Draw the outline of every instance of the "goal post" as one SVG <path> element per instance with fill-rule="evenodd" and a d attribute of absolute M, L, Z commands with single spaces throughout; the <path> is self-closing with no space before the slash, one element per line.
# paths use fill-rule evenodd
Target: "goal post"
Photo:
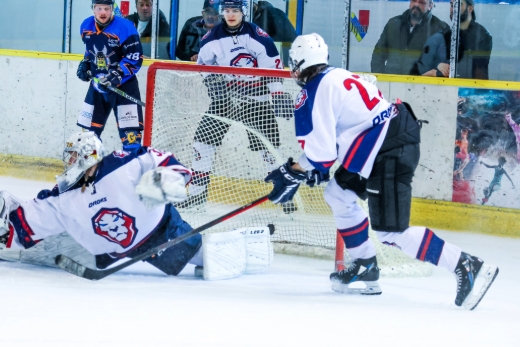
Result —
<path fill-rule="evenodd" d="M 294 127 L 294 103 L 301 89 L 294 81 L 287 70 L 209 66 L 181 63 L 156 62 L 148 68 L 144 134 L 143 145 L 172 152 L 181 163 L 195 171 L 197 178 L 191 181 L 199 187 L 190 187 L 189 194 L 206 189 L 203 203 L 192 208 L 178 208 L 184 220 L 194 226 L 201 225 L 230 210 L 269 193 L 273 185 L 264 182 L 265 175 L 285 162 L 289 157 L 298 158 L 303 151 L 296 139 Z M 324 185 L 312 188 L 302 184 L 293 200 L 293 205 L 289 208 L 267 202 L 244 214 L 216 226 L 211 232 L 226 231 L 242 227 L 275 225 L 275 231 L 271 238 L 276 251 L 331 259 L 335 259 L 336 266 L 348 262 L 348 253 L 343 251 L 344 245 L 337 240 L 337 233 L 331 210 L 323 199 Z M 395 276 L 426 276 L 431 270 L 413 272 L 422 265 L 398 251 L 382 245 L 372 236 L 378 248 L 378 258 L 383 274 Z M 285 97 L 285 102 L 279 104 L 277 96 Z"/>

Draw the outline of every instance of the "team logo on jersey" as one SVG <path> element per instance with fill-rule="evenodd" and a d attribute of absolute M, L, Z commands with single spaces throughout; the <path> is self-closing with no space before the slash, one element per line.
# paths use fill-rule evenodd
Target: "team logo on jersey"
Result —
<path fill-rule="evenodd" d="M 302 89 L 298 95 L 296 99 L 295 105 L 295 109 L 297 110 L 301 108 L 305 103 L 308 98 L 308 95 L 306 90 L 304 89 Z"/>
<path fill-rule="evenodd" d="M 256 59 L 251 55 L 246 53 L 240 53 L 240 54 L 235 57 L 235 58 L 231 60 L 230 65 L 230 66 L 241 67 L 254 68 L 258 67 L 258 63 Z"/>
<path fill-rule="evenodd" d="M 264 30 L 259 27 L 257 27 L 256 30 L 257 34 L 263 37 L 270 37 Z"/>
<path fill-rule="evenodd" d="M 117 208 L 103 208 L 91 219 L 95 234 L 99 235 L 111 242 L 117 243 L 124 248 L 129 247 L 133 243 L 138 231 L 135 225 L 135 218 L 127 214 L 123 211 Z"/>
<path fill-rule="evenodd" d="M 117 158 L 121 158 L 120 159 L 125 157 L 129 155 L 130 153 L 126 151 L 122 150 L 118 150 L 113 152 L 113 156 Z"/>
<path fill-rule="evenodd" d="M 207 38 L 210 34 L 211 33 L 211 29 L 209 30 L 208 31 L 204 36 L 203 36 L 201 40 L 203 40 Z"/>

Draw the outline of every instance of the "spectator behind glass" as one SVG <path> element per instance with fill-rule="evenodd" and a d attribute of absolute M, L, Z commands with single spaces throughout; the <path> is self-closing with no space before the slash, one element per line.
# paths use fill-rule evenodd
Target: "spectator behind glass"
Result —
<path fill-rule="evenodd" d="M 458 61 L 456 71 L 456 77 L 464 78 L 483 79 L 489 79 L 488 69 L 492 46 L 492 38 L 488 31 L 481 25 L 476 22 L 476 16 L 474 10 L 474 0 L 461 0 L 460 11 L 459 43 L 458 52 Z M 448 28 L 431 36 L 427 41 L 424 47 L 423 52 L 416 65 L 416 68 L 413 74 L 426 76 L 449 77 L 450 65 L 451 29 Z M 450 19 L 453 19 L 453 0 L 450 3 Z"/>
<path fill-rule="evenodd" d="M 219 0 L 205 0 L 203 5 L 202 16 L 192 17 L 186 21 L 181 31 L 176 49 L 176 55 L 180 60 L 196 62 L 200 48 L 200 41 L 205 34 L 217 24 L 221 23 L 221 18 L 218 11 L 219 4 Z"/>
<path fill-rule="evenodd" d="M 295 39 L 297 36 L 296 31 L 284 12 L 266 1 L 262 1 L 254 0 L 253 10 L 254 10 L 253 18 L 252 22 L 257 25 L 269 34 L 270 37 L 276 42 L 281 42 L 285 44 L 282 47 L 280 52 L 285 66 L 288 66 L 288 61 L 290 45 Z"/>
<path fill-rule="evenodd" d="M 144 54 L 146 58 L 151 58 L 151 44 L 152 22 L 152 12 L 153 0 L 136 0 L 137 13 L 127 16 L 126 18 L 134 23 L 140 36 Z M 170 27 L 166 18 L 163 12 L 159 9 L 158 27 L 159 25 L 159 36 L 157 42 L 158 46 L 158 52 L 155 58 L 162 59 L 170 59 L 167 47 L 169 42 L 170 34 Z"/>
<path fill-rule="evenodd" d="M 371 64 L 371 72 L 376 73 L 399 74 L 410 74 L 420 56 L 427 39 L 435 33 L 448 28 L 447 24 L 431 13 L 433 5 L 433 0 L 410 0 L 409 9 L 402 14 L 398 16 L 391 18 L 386 25 L 374 49 Z"/>

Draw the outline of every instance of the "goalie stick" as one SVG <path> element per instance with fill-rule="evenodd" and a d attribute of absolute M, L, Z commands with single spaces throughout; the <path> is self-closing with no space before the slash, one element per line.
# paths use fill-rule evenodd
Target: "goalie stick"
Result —
<path fill-rule="evenodd" d="M 105 270 L 91 269 L 82 265 L 68 257 L 63 255 L 58 255 L 55 260 L 57 265 L 64 270 L 77 276 L 92 280 L 97 280 L 102 279 L 137 262 L 148 258 L 161 251 L 181 242 L 190 237 L 212 227 L 254 207 L 268 200 L 267 195 L 238 208 L 216 219 L 190 231 L 189 232 L 167 242 L 153 248 L 144 253 L 121 264 Z"/>
<path fill-rule="evenodd" d="M 145 103 L 131 96 L 119 89 L 111 86 L 109 85 L 103 85 L 103 86 L 112 91 L 139 105 L 143 107 L 146 107 Z M 92 77 L 92 80 L 99 84 L 99 79 L 96 77 Z"/>

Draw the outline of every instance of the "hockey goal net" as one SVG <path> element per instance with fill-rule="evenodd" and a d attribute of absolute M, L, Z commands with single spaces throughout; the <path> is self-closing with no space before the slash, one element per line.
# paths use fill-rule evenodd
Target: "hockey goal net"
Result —
<path fill-rule="evenodd" d="M 273 185 L 263 181 L 267 173 L 285 162 L 289 157 L 298 158 L 302 150 L 295 137 L 293 114 L 294 110 L 293 103 L 301 88 L 292 80 L 288 71 L 245 68 L 206 66 L 177 63 L 154 63 L 148 69 L 144 144 L 160 150 L 172 151 L 180 162 L 201 174 L 201 161 L 205 160 L 202 170 L 203 182 L 193 190 L 197 193 L 206 190 L 207 195 L 196 205 L 178 209 L 184 219 L 195 227 L 203 224 L 234 209 L 269 193 Z M 276 252 L 289 253 L 315 257 L 335 259 L 337 265 L 348 261 L 348 254 L 344 252 L 342 240 L 338 238 L 332 214 L 323 197 L 324 186 L 310 188 L 303 184 L 294 198 L 292 205 L 282 206 L 268 202 L 212 228 L 211 232 L 226 231 L 241 227 L 274 225 L 275 229 L 272 239 Z M 405 255 L 398 250 L 381 244 L 371 235 L 377 247 L 379 264 L 385 276 L 422 276 L 431 274 L 431 268 Z M 270 93 L 274 88 L 282 101 L 274 100 Z"/>

